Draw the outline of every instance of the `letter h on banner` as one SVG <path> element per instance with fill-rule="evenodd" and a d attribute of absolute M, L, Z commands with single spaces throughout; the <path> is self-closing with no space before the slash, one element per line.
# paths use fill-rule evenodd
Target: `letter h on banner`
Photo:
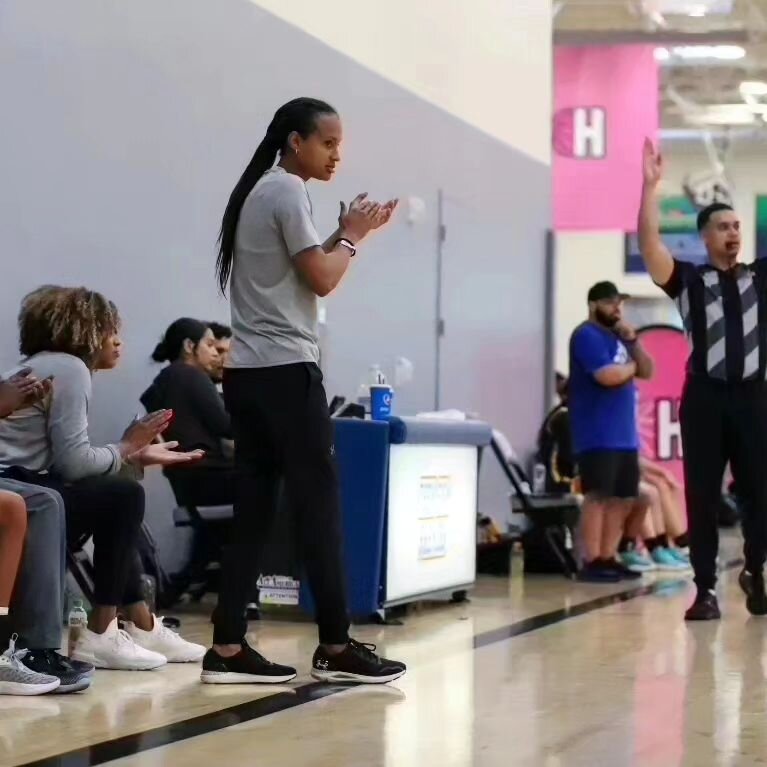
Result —
<path fill-rule="evenodd" d="M 681 426 L 678 415 L 678 408 L 675 401 L 667 399 L 661 399 L 656 402 L 657 436 L 656 454 L 658 459 L 666 461 L 673 460 L 681 460 L 682 456 Z"/>
<path fill-rule="evenodd" d="M 573 110 L 573 153 L 576 158 L 585 159 L 600 159 L 606 156 L 606 113 L 604 109 L 597 107 L 580 107 Z"/>

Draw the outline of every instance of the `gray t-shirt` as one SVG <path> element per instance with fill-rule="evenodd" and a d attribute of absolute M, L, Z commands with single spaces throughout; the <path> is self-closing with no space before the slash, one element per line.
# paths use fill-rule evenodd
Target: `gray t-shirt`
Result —
<path fill-rule="evenodd" d="M 317 319 L 317 297 L 301 279 L 294 266 L 293 258 L 304 250 L 322 244 L 313 223 L 311 203 L 303 180 L 279 167 L 274 167 L 261 178 L 244 203 L 236 231 L 231 284 L 231 311 L 233 335 L 229 366 L 235 368 L 261 368 L 305 362 L 319 363 L 319 349 Z"/>

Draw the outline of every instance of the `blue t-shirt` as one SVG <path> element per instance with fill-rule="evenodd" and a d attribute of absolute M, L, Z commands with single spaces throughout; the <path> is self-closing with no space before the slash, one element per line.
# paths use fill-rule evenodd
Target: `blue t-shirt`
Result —
<path fill-rule="evenodd" d="M 596 372 L 614 364 L 627 364 L 631 358 L 626 347 L 616 334 L 592 322 L 586 322 L 576 329 L 570 338 L 570 375 L 568 387 L 570 416 L 574 451 L 576 455 L 597 450 L 636 451 L 639 445 L 636 412 L 637 392 L 633 380 L 619 387 L 606 387 L 598 383 L 594 376 Z"/>

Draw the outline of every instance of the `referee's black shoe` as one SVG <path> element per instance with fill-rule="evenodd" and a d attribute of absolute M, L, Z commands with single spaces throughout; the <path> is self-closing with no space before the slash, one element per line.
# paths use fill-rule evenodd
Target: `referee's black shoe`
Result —
<path fill-rule="evenodd" d="M 762 616 L 767 615 L 767 594 L 765 591 L 765 584 L 763 572 L 751 573 L 744 568 L 741 572 L 738 579 L 741 588 L 746 595 L 746 605 L 749 612 L 755 616 Z"/>
<path fill-rule="evenodd" d="M 752 591 L 752 585 L 753 577 L 751 573 L 744 567 L 739 574 L 738 578 L 738 582 L 741 589 L 745 596 L 749 596 Z"/>
<path fill-rule="evenodd" d="M 685 615 L 685 620 L 690 621 L 702 621 L 717 620 L 721 618 L 721 615 L 716 596 L 713 592 L 703 589 L 699 589 L 695 600 L 693 604 L 687 611 Z"/>

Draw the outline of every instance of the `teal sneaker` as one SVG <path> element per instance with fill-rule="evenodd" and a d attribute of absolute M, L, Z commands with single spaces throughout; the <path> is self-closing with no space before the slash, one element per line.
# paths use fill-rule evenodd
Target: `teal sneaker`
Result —
<path fill-rule="evenodd" d="M 636 550 L 630 550 L 620 554 L 620 560 L 629 570 L 640 573 L 649 572 L 655 570 L 656 566 L 653 561 Z"/>
<path fill-rule="evenodd" d="M 654 549 L 651 555 L 652 559 L 658 570 L 670 572 L 681 572 L 689 569 L 689 563 L 685 564 L 675 557 L 670 549 L 659 547 Z"/>
<path fill-rule="evenodd" d="M 687 570 L 692 569 L 689 557 L 685 552 L 679 549 L 674 549 L 670 548 L 666 550 L 676 559 L 676 560 L 684 565 Z"/>

